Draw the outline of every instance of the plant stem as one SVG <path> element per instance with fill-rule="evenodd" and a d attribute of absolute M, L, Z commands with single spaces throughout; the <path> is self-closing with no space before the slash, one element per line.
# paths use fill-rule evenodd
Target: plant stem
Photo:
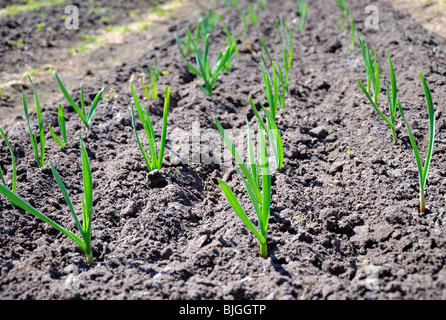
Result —
<path fill-rule="evenodd" d="M 90 251 L 90 254 L 86 255 L 86 260 L 89 265 L 95 264 L 94 263 L 94 261 L 92 253 Z"/>
<path fill-rule="evenodd" d="M 262 257 L 266 259 L 268 256 L 267 244 L 265 242 L 264 244 L 260 244 L 260 253 Z"/>
<path fill-rule="evenodd" d="M 425 211 L 425 195 L 424 190 L 421 190 L 420 188 L 420 213 L 424 213 Z"/>
<path fill-rule="evenodd" d="M 397 139 L 398 140 L 396 131 L 395 127 L 392 127 L 392 134 L 394 142 L 397 143 Z"/>

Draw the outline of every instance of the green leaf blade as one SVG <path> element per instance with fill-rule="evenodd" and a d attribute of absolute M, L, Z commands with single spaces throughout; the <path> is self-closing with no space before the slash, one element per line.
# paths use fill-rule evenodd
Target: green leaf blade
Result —
<path fill-rule="evenodd" d="M 218 182 L 225 196 L 233 209 L 248 229 L 257 237 L 261 244 L 263 244 L 267 242 L 264 238 L 255 227 L 249 219 L 236 197 L 228 185 L 222 180 L 218 178 Z"/>
<path fill-rule="evenodd" d="M 65 228 L 61 226 L 40 212 L 18 196 L 13 193 L 9 189 L 2 185 L 0 185 L 0 194 L 4 195 L 7 198 L 16 206 L 31 214 L 37 218 L 47 223 L 57 230 L 63 233 L 71 239 L 77 244 L 85 251 L 85 245 L 81 239 Z"/>
<path fill-rule="evenodd" d="M 428 174 L 432 158 L 433 150 L 435 139 L 435 112 L 433 106 L 432 98 L 430 90 L 427 84 L 423 75 L 419 73 L 423 86 L 427 105 L 429 121 L 429 144 L 424 167 L 423 172 L 422 190 L 425 190 L 427 179 Z"/>
<path fill-rule="evenodd" d="M 157 164 L 158 169 L 161 169 L 164 156 L 165 147 L 166 143 L 167 127 L 167 123 L 168 109 L 170 105 L 170 87 L 166 89 L 165 100 L 163 115 L 163 125 L 162 130 L 161 141 L 158 159 L 158 166 Z"/>

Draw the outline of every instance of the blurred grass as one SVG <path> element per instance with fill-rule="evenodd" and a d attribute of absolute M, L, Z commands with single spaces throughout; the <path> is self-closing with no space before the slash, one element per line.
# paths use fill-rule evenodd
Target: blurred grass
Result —
<path fill-rule="evenodd" d="M 26 0 L 24 4 L 16 5 L 8 5 L 4 8 L 0 10 L 0 17 L 3 16 L 10 15 L 14 15 L 21 12 L 37 10 L 43 7 L 55 5 L 59 4 L 64 3 L 64 0 L 42 0 L 38 1 L 34 0 Z"/>

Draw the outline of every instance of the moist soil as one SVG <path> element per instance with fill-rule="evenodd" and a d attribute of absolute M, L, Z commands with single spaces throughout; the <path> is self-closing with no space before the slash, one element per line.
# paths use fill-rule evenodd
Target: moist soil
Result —
<path fill-rule="evenodd" d="M 419 214 L 417 167 L 405 126 L 397 115 L 398 142 L 393 143 L 390 129 L 368 102 L 355 80 L 365 76 L 360 49 L 349 52 L 349 31 L 341 32 L 331 20 L 339 16 L 335 1 L 329 5 L 326 0 L 310 1 L 308 19 L 303 33 L 294 32 L 294 56 L 286 107 L 278 112 L 277 123 L 284 141 L 285 158 L 282 172 L 272 170 L 272 200 L 268 231 L 268 259 L 260 257 L 257 239 L 248 231 L 229 205 L 217 182 L 220 177 L 228 183 L 254 222 L 255 213 L 233 164 L 228 161 L 209 161 L 225 150 L 212 119 L 216 117 L 233 138 L 243 142 L 247 120 L 255 128 L 255 117 L 249 106 L 248 96 L 264 101 L 259 54 L 261 47 L 258 35 L 262 33 L 274 58 L 281 59 L 281 50 L 274 25 L 280 13 L 290 22 L 296 9 L 293 1 L 268 1 L 260 17 L 261 24 L 249 30 L 247 42 L 239 42 L 239 53 L 233 62 L 231 71 L 223 73 L 216 82 L 212 97 L 207 97 L 195 85 L 202 82 L 188 71 L 174 39 L 174 32 L 184 35 L 181 23 L 171 20 L 167 40 L 146 50 L 142 55 L 109 70 L 103 85 L 113 85 L 113 93 L 104 96 L 95 115 L 91 130 L 86 130 L 75 112 L 60 95 L 42 102 L 45 127 L 57 123 L 57 103 L 61 102 L 66 114 L 69 143 L 64 151 L 46 132 L 46 162 L 43 168 L 37 168 L 25 121 L 15 121 L 5 129 L 16 155 L 18 178 L 17 194 L 69 230 L 75 231 L 75 225 L 51 172 L 49 162 L 53 163 L 67 186 L 77 212 L 81 213 L 82 173 L 78 131 L 86 142 L 94 183 L 94 208 L 92 242 L 95 264 L 90 266 L 75 244 L 64 235 L 24 211 L 13 207 L 0 196 L 0 297 L 5 300 L 45 299 L 132 300 L 184 300 L 411 299 L 446 299 L 445 234 L 446 204 L 445 135 L 446 77 L 445 40 L 425 30 L 407 15 L 394 9 L 387 1 L 377 1 L 380 22 L 378 30 L 365 29 L 364 2 L 349 0 L 358 29 L 377 51 L 383 81 L 390 81 L 386 51 L 390 51 L 396 72 L 399 98 L 424 159 L 429 136 L 427 107 L 418 71 L 423 73 L 431 89 L 437 121 L 436 140 L 426 194 L 427 213 Z M 159 81 L 161 96 L 157 101 L 145 101 L 156 132 L 162 131 L 163 86 L 171 87 L 171 101 L 168 118 L 168 147 L 162 169 L 149 173 L 137 145 L 132 128 L 130 108 L 133 101 L 128 83 L 133 83 L 141 99 L 143 95 L 137 80 L 141 72 L 137 65 L 150 63 L 155 57 L 161 70 L 165 70 Z M 218 26 L 211 35 L 211 60 L 227 44 L 223 30 Z M 243 34 L 238 12 L 220 8 L 228 25 L 232 22 L 238 35 Z M 0 146 L 0 164 L 10 181 L 11 159 L 3 142 Z M 101 85 L 97 82 L 84 83 L 88 107 Z M 190 15 L 184 23 L 194 30 L 196 18 Z M 387 109 L 385 88 L 380 97 L 384 113 Z M 37 128 L 36 115 L 31 113 L 32 128 Z M 81 96 L 78 88 L 72 91 L 75 101 Z M 201 159 L 197 157 L 197 141 L 200 141 Z M 32 91 L 25 91 L 31 102 Z M 194 142 L 188 152 L 188 141 Z M 180 163 L 178 153 L 185 157 Z"/>

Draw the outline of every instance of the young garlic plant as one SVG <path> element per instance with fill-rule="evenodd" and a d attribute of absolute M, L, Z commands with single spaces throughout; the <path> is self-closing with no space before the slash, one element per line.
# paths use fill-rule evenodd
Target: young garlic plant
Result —
<path fill-rule="evenodd" d="M 357 34 L 357 38 L 360 45 L 361 50 L 365 69 L 367 84 L 367 91 L 373 98 L 373 100 L 376 105 L 378 104 L 378 100 L 380 89 L 380 77 L 379 68 L 377 60 L 376 50 L 374 48 L 370 51 L 366 38 L 362 39 L 358 31 Z M 371 51 L 373 51 L 373 58 L 372 60 Z"/>
<path fill-rule="evenodd" d="M 216 118 L 213 118 L 224 141 L 232 154 L 238 167 L 236 169 L 240 176 L 256 213 L 259 227 L 259 230 L 254 226 L 235 195 L 229 186 L 221 179 L 217 180 L 226 198 L 235 212 L 246 226 L 255 236 L 259 240 L 260 246 L 260 255 L 264 258 L 268 258 L 267 239 L 267 233 L 271 201 L 271 175 L 269 165 L 267 148 L 263 130 L 258 123 L 259 141 L 258 157 L 255 161 L 254 146 L 251 137 L 250 129 L 248 119 L 247 122 L 247 135 L 250 165 L 249 167 L 246 165 L 225 131 Z"/>
<path fill-rule="evenodd" d="M 237 4 L 237 0 L 222 0 L 223 5 L 226 9 L 230 9 L 232 6 L 232 8 L 236 8 Z"/>
<path fill-rule="evenodd" d="M 185 61 L 188 57 L 190 52 L 195 53 L 196 53 L 197 49 L 199 46 L 200 38 L 198 34 L 195 37 L 188 27 L 184 27 L 185 32 L 186 40 L 181 39 L 177 32 L 176 34 L 175 32 L 175 39 L 177 43 L 180 53 Z"/>
<path fill-rule="evenodd" d="M 17 179 L 17 174 L 15 158 L 11 145 L 6 135 L 2 129 L 0 127 L 0 134 L 2 138 L 5 142 L 9 150 L 11 156 L 12 168 L 12 176 L 11 189 L 10 189 L 15 195 L 16 191 Z M 8 186 L 5 180 L 3 172 L 0 166 L 0 183 L 1 183 L 7 188 Z"/>
<path fill-rule="evenodd" d="M 236 53 L 239 54 L 239 51 L 237 45 L 237 38 L 234 32 L 234 26 L 232 23 L 231 28 L 231 32 L 228 27 L 225 23 L 223 18 L 218 12 L 217 17 L 218 19 L 221 23 L 226 34 L 226 39 L 227 47 L 229 47 L 234 46 L 235 50 Z"/>
<path fill-rule="evenodd" d="M 347 5 L 347 0 L 336 0 L 338 7 L 340 11 L 340 20 L 339 24 L 336 20 L 337 19 L 332 19 L 335 24 L 340 31 L 343 32 L 346 30 L 346 22 L 349 21 L 350 23 L 351 34 L 350 45 L 350 53 L 353 53 L 355 48 L 356 40 L 355 41 L 356 28 L 351 8 Z"/>
<path fill-rule="evenodd" d="M 356 43 L 356 27 L 352 12 L 352 11 L 349 7 L 349 14 L 351 29 L 350 48 L 350 53 L 352 54 L 354 51 Z"/>
<path fill-rule="evenodd" d="M 262 53 L 259 53 L 264 67 L 261 66 L 263 77 L 264 75 L 264 82 L 267 89 L 268 81 L 273 87 L 277 85 L 277 101 L 279 104 L 281 109 L 284 109 L 285 105 L 285 99 L 289 92 L 289 78 L 288 57 L 292 56 L 285 47 L 283 47 L 282 54 L 285 72 L 282 71 L 280 64 L 273 61 L 270 54 L 262 35 L 260 35 L 260 40 L 263 48 L 268 58 L 269 62 L 271 66 L 273 75 L 271 76 L 268 65 Z M 268 76 L 268 79 L 265 78 L 265 75 Z"/>
<path fill-rule="evenodd" d="M 157 83 L 159 79 L 159 71 L 156 59 L 153 59 L 153 68 L 152 68 L 148 65 L 147 64 L 147 69 L 143 67 L 140 65 L 138 65 L 141 70 L 145 73 L 152 82 L 152 84 L 149 83 L 144 81 L 144 79 L 141 80 L 141 84 L 143 88 L 143 90 L 148 93 L 145 94 L 148 100 L 149 99 L 151 98 L 155 100 L 159 97 L 158 96 Z"/>
<path fill-rule="evenodd" d="M 165 95 L 165 99 L 163 115 L 163 125 L 159 152 L 157 149 L 154 130 L 145 105 L 140 103 L 132 84 L 130 86 L 138 116 L 141 121 L 147 137 L 149 146 L 147 153 L 138 135 L 133 105 L 131 107 L 132 125 L 139 148 L 143 156 L 149 172 L 156 169 L 160 170 L 162 166 L 162 161 L 163 161 L 166 142 L 167 128 L 167 120 L 168 110 L 170 103 L 170 88 L 167 88 Z"/>
<path fill-rule="evenodd" d="M 427 179 L 432 158 L 435 136 L 435 111 L 434 111 L 431 93 L 423 75 L 419 73 L 422 82 L 426 100 L 428 112 L 429 122 L 429 140 L 427 153 L 425 162 L 423 167 L 421 158 L 416 142 L 410 129 L 410 127 L 404 116 L 403 110 L 401 106 L 399 99 L 398 104 L 399 111 L 407 129 L 409 137 L 414 153 L 417 165 L 419 181 L 420 203 L 420 212 L 424 213 L 426 209 L 425 200 L 425 194 Z"/>
<path fill-rule="evenodd" d="M 58 123 L 61 136 L 61 139 L 57 136 L 53 129 L 51 124 L 49 124 L 49 130 L 51 135 L 55 141 L 59 144 L 62 149 L 65 149 L 65 146 L 67 142 L 67 136 L 66 131 L 65 120 L 64 116 L 63 109 L 60 103 L 59 102 L 58 113 Z"/>
<path fill-rule="evenodd" d="M 387 82 L 386 85 L 387 95 L 389 110 L 390 119 L 384 115 L 378 106 L 378 97 L 379 91 L 375 91 L 374 99 L 371 97 L 368 91 L 359 79 L 357 81 L 361 89 L 377 112 L 390 127 L 392 132 L 393 141 L 397 143 L 396 123 L 397 97 L 397 90 L 396 79 L 393 65 L 389 51 L 387 51 L 390 73 L 392 93 L 391 95 Z M 372 86 L 374 86 L 375 90 L 379 90 L 380 83 L 379 85 L 380 78 L 377 64 L 376 59 L 376 52 L 375 55 L 375 60 L 374 64 L 377 71 L 371 73 L 372 83 L 376 83 Z M 371 65 L 370 60 L 368 63 L 370 68 Z"/>
<path fill-rule="evenodd" d="M 196 54 L 196 60 L 198 67 L 198 69 L 190 64 L 189 62 L 186 62 L 187 68 L 194 74 L 204 80 L 204 86 L 196 83 L 197 87 L 201 89 L 206 95 L 210 97 L 215 83 L 221 71 L 226 70 L 230 67 L 230 61 L 231 61 L 235 51 L 234 45 L 228 46 L 224 52 L 219 52 L 216 62 L 212 68 L 209 59 L 209 39 L 210 35 L 208 34 L 205 40 L 205 44 L 204 53 L 198 48 Z"/>
<path fill-rule="evenodd" d="M 250 25 L 253 26 L 258 26 L 259 24 L 259 20 L 258 15 L 253 6 L 249 1 L 245 1 L 246 6 L 248 15 L 250 21 Z"/>
<path fill-rule="evenodd" d="M 348 0 L 336 0 L 340 13 L 340 20 L 339 24 L 336 20 L 337 19 L 332 19 L 332 20 L 340 31 L 342 32 L 346 30 L 345 21 L 348 17 L 349 7 L 347 1 Z"/>
<path fill-rule="evenodd" d="M 90 130 L 91 126 L 92 119 L 105 88 L 102 88 L 96 96 L 93 101 L 88 114 L 87 113 L 85 108 L 84 95 L 83 85 L 81 84 L 80 88 L 81 94 L 81 107 L 78 106 L 69 93 L 62 83 L 56 72 L 54 72 L 54 76 L 55 75 L 61 90 L 64 95 L 73 108 L 79 116 L 87 129 Z"/>
<path fill-rule="evenodd" d="M 205 40 L 208 34 L 211 34 L 217 23 L 218 15 L 213 8 L 205 15 L 201 15 L 197 22 L 196 30 L 194 35 L 192 31 L 186 26 L 184 28 L 186 40 L 181 39 L 177 33 L 175 33 L 175 39 L 179 48 L 179 50 L 184 60 L 187 60 L 189 53 L 194 53 L 196 54 L 200 45 L 200 40 Z"/>
<path fill-rule="evenodd" d="M 31 84 L 34 94 L 37 115 L 38 119 L 39 135 L 39 140 L 33 132 L 31 128 L 29 116 L 27 100 L 24 91 L 22 95 L 24 110 L 31 141 L 36 161 L 39 167 L 44 167 L 45 145 L 45 138 L 43 122 L 41 111 L 40 103 L 37 94 L 36 90 L 30 76 L 28 74 L 28 78 Z M 38 142 L 40 142 L 40 156 L 39 153 L 38 146 Z"/>
<path fill-rule="evenodd" d="M 292 64 L 294 51 L 293 44 L 293 35 L 291 30 L 288 26 L 284 20 L 282 15 L 280 15 L 280 18 L 276 20 L 276 31 L 282 46 L 282 50 L 284 59 L 284 65 L 286 70 L 290 69 Z"/>
<path fill-rule="evenodd" d="M 0 184 L 0 193 L 8 199 L 16 206 L 31 214 L 37 218 L 47 223 L 70 238 L 82 249 L 85 254 L 87 263 L 91 265 L 94 263 L 91 246 L 92 217 L 93 205 L 93 185 L 89 161 L 86 149 L 83 141 L 79 134 L 81 145 L 82 168 L 83 174 L 83 182 L 84 194 L 81 198 L 82 208 L 82 225 L 77 216 L 73 205 L 66 188 L 53 164 L 51 162 L 50 164 L 52 172 L 68 206 L 77 227 L 82 237 L 79 237 L 42 213 L 10 190 L 5 185 Z"/>
<path fill-rule="evenodd" d="M 252 109 L 259 123 L 266 134 L 270 143 L 271 149 L 274 157 L 277 170 L 280 171 L 282 170 L 284 159 L 284 154 L 283 143 L 280 132 L 277 126 L 276 122 L 271 113 L 267 110 L 259 99 L 258 101 L 265 114 L 266 119 L 265 123 L 261 117 L 257 110 L 255 105 L 251 97 L 249 97 L 249 101 Z"/>
<path fill-rule="evenodd" d="M 308 13 L 308 6 L 306 0 L 295 0 L 297 8 L 298 14 L 298 16 L 295 15 L 295 19 L 297 27 L 299 33 L 302 33 Z"/>
<path fill-rule="evenodd" d="M 259 7 L 260 12 L 262 12 L 264 9 L 266 5 L 268 0 L 257 0 L 257 3 Z"/>
<path fill-rule="evenodd" d="M 210 9 L 206 15 L 200 15 L 200 16 L 197 22 L 197 36 L 203 40 L 206 38 L 207 34 L 211 34 L 215 27 L 217 23 L 217 16 L 215 10 L 216 9 Z"/>
<path fill-rule="evenodd" d="M 250 24 L 249 26 L 248 21 L 243 11 L 244 10 L 239 9 L 239 13 L 241 21 L 242 21 L 243 27 L 242 39 L 244 43 L 248 43 L 248 39 L 247 35 L 250 29 Z"/>

